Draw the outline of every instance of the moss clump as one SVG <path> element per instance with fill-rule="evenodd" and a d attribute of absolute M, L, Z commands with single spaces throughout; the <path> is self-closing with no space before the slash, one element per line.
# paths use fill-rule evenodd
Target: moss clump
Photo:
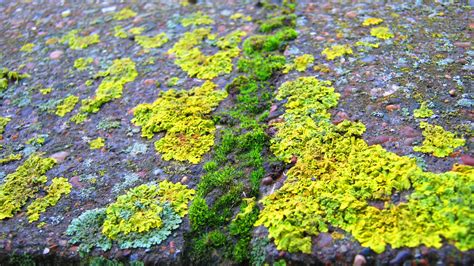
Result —
<path fill-rule="evenodd" d="M 259 213 L 255 198 L 245 198 L 242 203 L 240 211 L 235 217 L 232 221 L 229 226 L 229 230 L 230 234 L 238 238 L 237 244 L 235 246 L 233 252 L 233 256 L 237 262 L 244 262 L 250 258 L 249 253 L 250 246 L 249 244 L 252 237 L 251 233 L 252 233 L 253 226 L 258 218 L 258 213 Z"/>
<path fill-rule="evenodd" d="M 335 45 L 329 48 L 325 48 L 321 53 L 321 54 L 326 56 L 327 60 L 333 60 L 336 58 L 341 57 L 345 55 L 353 54 L 353 52 L 349 45 Z"/>
<path fill-rule="evenodd" d="M 465 140 L 462 138 L 456 138 L 455 134 L 445 130 L 440 126 L 432 125 L 425 122 L 421 122 L 419 127 L 423 129 L 422 133 L 425 138 L 421 146 L 417 146 L 413 147 L 414 151 L 425 153 L 430 153 L 436 157 L 444 157 L 448 156 L 457 148 L 465 145 Z"/>
<path fill-rule="evenodd" d="M 89 146 L 91 150 L 100 149 L 105 146 L 105 140 L 103 138 L 99 137 L 89 142 Z"/>
<path fill-rule="evenodd" d="M 23 207 L 29 199 L 33 198 L 47 180 L 47 178 L 44 174 L 54 166 L 56 162 L 53 158 L 43 158 L 37 154 L 33 154 L 20 166 L 16 170 L 15 172 L 7 175 L 0 187 L 0 220 L 11 217 Z"/>
<path fill-rule="evenodd" d="M 61 38 L 60 42 L 64 44 L 68 43 L 70 48 L 74 50 L 78 50 L 87 48 L 90 45 L 95 44 L 100 42 L 99 35 L 97 34 L 93 34 L 86 36 L 79 36 L 79 30 L 72 30 Z"/>
<path fill-rule="evenodd" d="M 105 77 L 97 89 L 94 97 L 82 100 L 79 114 L 70 119 L 76 123 L 80 123 L 87 119 L 89 113 L 97 113 L 102 105 L 111 101 L 122 97 L 123 88 L 126 83 L 132 82 L 136 78 L 138 74 L 136 70 L 135 63 L 129 58 L 115 59 L 112 65 L 105 71 L 97 74 L 98 77 Z"/>
<path fill-rule="evenodd" d="M 258 80 L 267 80 L 272 76 L 274 72 L 284 68 L 286 61 L 285 57 L 280 55 L 266 55 L 256 54 L 249 58 L 243 58 L 239 59 L 238 64 L 238 70 L 248 74 L 253 77 L 254 77 Z"/>
<path fill-rule="evenodd" d="M 115 26 L 114 29 L 114 35 L 115 37 L 124 39 L 128 38 L 128 34 L 127 33 L 122 26 L 118 25 L 120 26 Z"/>
<path fill-rule="evenodd" d="M 113 19 L 118 20 L 123 20 L 135 17 L 138 14 L 127 6 L 126 8 L 124 8 L 114 14 Z"/>
<path fill-rule="evenodd" d="M 22 154 L 20 153 L 16 154 L 11 154 L 4 158 L 1 158 L 0 161 L 0 165 L 8 163 L 13 161 L 17 161 L 22 159 Z"/>
<path fill-rule="evenodd" d="M 368 26 L 377 25 L 383 22 L 383 19 L 379 18 L 375 18 L 371 17 L 372 18 L 368 18 L 363 21 L 362 25 L 364 26 Z"/>
<path fill-rule="evenodd" d="M 20 48 L 20 50 L 21 52 L 30 53 L 32 52 L 35 46 L 36 45 L 32 43 L 28 43 L 24 45 Z"/>
<path fill-rule="evenodd" d="M 286 64 L 283 73 L 287 73 L 292 70 L 295 69 L 300 72 L 304 72 L 314 61 L 314 56 L 310 54 L 305 54 L 295 58 L 293 63 L 291 64 Z"/>
<path fill-rule="evenodd" d="M 140 36 L 135 36 L 135 41 L 146 50 L 153 48 L 158 48 L 162 46 L 169 41 L 168 37 L 165 33 L 161 33 L 159 34 L 158 34 L 153 37 L 144 36 L 138 35 Z"/>
<path fill-rule="evenodd" d="M 74 62 L 74 66 L 76 69 L 81 71 L 86 69 L 93 61 L 93 58 L 90 57 L 86 58 L 81 57 L 81 58 L 76 59 Z"/>
<path fill-rule="evenodd" d="M 474 243 L 468 231 L 472 228 L 472 209 L 470 205 L 472 194 L 470 187 L 474 184 L 474 168 L 466 166 L 455 166 L 451 172 L 438 174 L 425 172 L 417 165 L 415 160 L 386 151 L 379 145 L 370 146 L 360 137 L 365 129 L 364 124 L 345 121 L 337 125 L 331 124 L 329 109 L 336 106 L 339 96 L 328 82 L 323 82 L 311 77 L 307 77 L 284 83 L 279 90 L 277 99 L 286 99 L 284 121 L 276 124 L 278 132 L 272 142 L 272 150 L 279 157 L 288 162 L 296 156 L 297 162 L 287 173 L 287 179 L 282 188 L 261 200 L 264 206 L 255 225 L 263 225 L 269 229 L 269 238 L 273 238 L 278 249 L 293 252 L 311 253 L 312 249 L 311 237 L 328 230 L 328 224 L 342 229 L 352 234 L 362 245 L 381 253 L 389 243 L 393 248 L 424 246 L 440 248 L 443 237 L 449 240 L 462 250 L 473 249 Z M 391 201 L 393 192 L 413 191 L 408 197 L 408 201 L 395 204 Z M 368 203 L 374 201 L 384 202 L 384 208 L 379 210 Z"/>
<path fill-rule="evenodd" d="M 414 110 L 413 114 L 415 118 L 428 118 L 432 116 L 433 116 L 434 112 L 428 107 L 426 103 L 422 103 L 419 109 Z"/>
<path fill-rule="evenodd" d="M 55 114 L 61 117 L 65 116 L 68 113 L 72 111 L 79 100 L 79 97 L 78 97 L 74 95 L 69 95 L 69 96 L 61 100 L 56 107 L 56 110 Z"/>
<path fill-rule="evenodd" d="M 8 85 L 13 82 L 17 82 L 22 79 L 27 78 L 30 76 L 27 74 L 19 74 L 18 72 L 10 71 L 6 68 L 0 68 L 0 92 L 7 89 Z"/>
<path fill-rule="evenodd" d="M 173 159 L 181 161 L 187 160 L 192 163 L 198 163 L 201 159 L 202 155 L 209 151 L 214 143 L 214 137 L 215 127 L 213 121 L 206 117 L 228 94 L 223 91 L 215 91 L 216 85 L 210 81 L 206 81 L 202 86 L 193 88 L 189 91 L 181 91 L 171 90 L 161 93 L 159 98 L 153 104 L 141 104 L 134 108 L 134 119 L 131 121 L 136 125 L 142 127 L 142 136 L 148 138 L 152 138 L 154 134 L 163 131 L 167 131 L 166 135 L 155 143 L 156 150 L 160 152 L 164 160 L 168 160 Z"/>
<path fill-rule="evenodd" d="M 210 25 L 215 23 L 208 15 L 204 15 L 201 11 L 194 13 L 186 17 L 181 20 L 181 24 L 185 27 L 192 25 L 194 26 L 203 25 Z"/>
<path fill-rule="evenodd" d="M 11 121 L 11 118 L 7 117 L 1 117 L 0 115 L 0 136 L 4 133 L 6 125 Z"/>
<path fill-rule="evenodd" d="M 384 39 L 385 40 L 390 39 L 394 37 L 394 35 L 389 29 L 389 28 L 381 26 L 382 27 L 375 27 L 370 30 L 370 33 L 371 35 L 380 39 Z"/>
<path fill-rule="evenodd" d="M 53 178 L 52 183 L 46 190 L 47 193 L 45 197 L 35 199 L 27 208 L 28 219 L 30 223 L 39 219 L 41 213 L 43 213 L 47 208 L 51 206 L 55 206 L 60 199 L 63 194 L 68 195 L 70 192 L 72 187 L 69 183 L 67 179 L 61 177 L 59 178 Z"/>
<path fill-rule="evenodd" d="M 202 79 L 212 79 L 220 75 L 231 72 L 233 67 L 232 59 L 239 55 L 240 49 L 237 47 L 244 33 L 240 31 L 233 32 L 219 39 L 217 43 L 219 51 L 212 55 L 206 55 L 202 53 L 198 46 L 206 39 L 212 39 L 216 37 L 210 33 L 210 28 L 199 28 L 190 32 L 186 32 L 183 37 L 179 39 L 177 43 L 167 52 L 170 54 L 174 54 L 176 58 L 175 63 L 184 71 L 188 73 L 190 77 L 196 77 Z"/>
<path fill-rule="evenodd" d="M 285 28 L 278 30 L 275 34 L 271 35 L 255 35 L 250 37 L 245 40 L 243 45 L 243 49 L 246 55 L 250 56 L 256 53 L 269 52 L 275 51 L 281 49 L 283 49 L 287 41 L 293 40 L 297 37 L 297 33 L 294 29 L 290 28 Z"/>
<path fill-rule="evenodd" d="M 263 33 L 268 33 L 276 29 L 284 27 L 294 27 L 296 24 L 296 15 L 294 14 L 290 14 L 288 15 L 284 15 L 272 17 L 262 22 L 259 28 L 259 31 Z"/>

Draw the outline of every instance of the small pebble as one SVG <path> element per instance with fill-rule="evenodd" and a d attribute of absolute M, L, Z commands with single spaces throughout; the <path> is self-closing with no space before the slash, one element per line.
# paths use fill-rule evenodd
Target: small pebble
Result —
<path fill-rule="evenodd" d="M 265 185 L 269 185 L 273 183 L 273 179 L 269 176 L 266 177 L 262 179 L 262 184 Z"/>
<path fill-rule="evenodd" d="M 54 60 L 58 60 L 57 59 L 61 58 L 64 53 L 64 52 L 60 50 L 55 50 L 57 51 L 54 51 L 49 55 L 50 59 Z"/>
<path fill-rule="evenodd" d="M 457 96 L 456 95 L 456 90 L 455 89 L 451 89 L 449 92 L 449 95 L 453 97 Z"/>
<path fill-rule="evenodd" d="M 356 255 L 355 259 L 354 260 L 353 266 L 361 266 L 366 264 L 367 262 L 364 256 L 360 255 Z"/>

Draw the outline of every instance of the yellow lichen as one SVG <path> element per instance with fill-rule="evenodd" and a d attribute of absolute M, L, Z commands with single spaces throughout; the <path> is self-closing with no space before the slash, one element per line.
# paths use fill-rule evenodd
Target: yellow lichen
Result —
<path fill-rule="evenodd" d="M 128 35 L 125 31 L 122 26 L 119 25 L 119 26 L 114 27 L 114 36 L 120 38 L 124 39 L 128 37 Z"/>
<path fill-rule="evenodd" d="M 125 8 L 124 8 L 118 12 L 115 13 L 113 17 L 116 20 L 123 20 L 131 18 L 136 16 L 138 14 L 132 10 L 128 7 L 127 7 Z"/>
<path fill-rule="evenodd" d="M 423 102 L 418 109 L 414 110 L 413 114 L 415 118 L 427 118 L 431 117 L 434 113 L 431 109 L 430 110 L 425 102 Z"/>
<path fill-rule="evenodd" d="M 67 179 L 61 177 L 59 178 L 53 178 L 52 183 L 46 190 L 47 194 L 43 197 L 35 199 L 27 208 L 28 219 L 30 223 L 39 219 L 41 213 L 43 213 L 47 208 L 51 206 L 55 206 L 63 194 L 69 194 L 72 187 L 69 183 Z"/>
<path fill-rule="evenodd" d="M 325 55 L 328 60 L 334 60 L 335 58 L 343 56 L 347 54 L 353 54 L 353 52 L 349 45 L 335 45 L 331 47 L 329 47 L 324 49 L 321 54 L 324 55 Z"/>
<path fill-rule="evenodd" d="M 362 25 L 365 26 L 377 25 L 383 22 L 383 19 L 379 18 L 374 18 L 370 17 L 372 18 L 368 18 L 363 21 Z"/>
<path fill-rule="evenodd" d="M 0 165 L 8 163 L 12 161 L 14 161 L 21 160 L 22 158 L 22 154 L 20 153 L 16 154 L 11 154 L 4 158 L 1 158 L 0 161 Z"/>
<path fill-rule="evenodd" d="M 390 29 L 386 27 L 375 27 L 371 29 L 370 33 L 371 35 L 380 39 L 389 39 L 394 37 L 394 35 L 391 31 L 390 33 Z"/>
<path fill-rule="evenodd" d="M 79 97 L 73 95 L 69 95 L 69 96 L 61 100 L 57 106 L 56 105 L 56 110 L 55 114 L 61 117 L 62 117 L 73 110 L 79 99 Z"/>
<path fill-rule="evenodd" d="M 31 43 L 26 43 L 28 44 L 23 45 L 20 49 L 21 52 L 30 53 L 32 52 L 34 47 L 35 47 L 35 44 Z"/>
<path fill-rule="evenodd" d="M 51 158 L 43 158 L 37 154 L 33 154 L 20 166 L 16 170 L 15 172 L 7 175 L 0 187 L 0 220 L 11 217 L 25 205 L 29 199 L 33 198 L 42 186 L 47 181 L 47 177 L 44 174 L 56 164 L 55 160 Z"/>
<path fill-rule="evenodd" d="M 355 44 L 355 46 L 361 46 L 373 48 L 379 48 L 380 44 L 378 43 L 371 43 L 363 41 L 357 41 Z"/>
<path fill-rule="evenodd" d="M 304 72 L 314 61 L 314 56 L 310 54 L 305 54 L 295 58 L 293 63 L 289 64 L 286 64 L 285 67 L 282 72 L 285 73 L 287 73 L 292 70 L 295 69 L 300 72 Z"/>
<path fill-rule="evenodd" d="M 92 150 L 99 149 L 105 146 L 105 140 L 103 138 L 99 137 L 89 142 L 90 149 Z"/>
<path fill-rule="evenodd" d="M 99 35 L 97 34 L 93 34 L 86 36 L 79 36 L 79 30 L 72 30 L 64 36 L 63 37 L 62 36 L 61 43 L 68 43 L 70 48 L 74 50 L 77 50 L 86 48 L 90 45 L 95 44 L 100 42 Z"/>
<path fill-rule="evenodd" d="M 46 88 L 44 88 L 39 90 L 42 95 L 46 95 L 52 92 L 53 89 L 50 87 Z"/>
<path fill-rule="evenodd" d="M 139 35 L 146 29 L 143 27 L 134 27 L 130 29 L 129 30 L 128 32 L 133 35 Z"/>
<path fill-rule="evenodd" d="M 81 57 L 81 58 L 76 59 L 74 62 L 74 66 L 76 69 L 81 71 L 86 69 L 88 66 L 89 65 L 93 62 L 93 58 L 90 57 L 86 58 Z"/>
<path fill-rule="evenodd" d="M 445 130 L 440 126 L 432 125 L 425 122 L 421 122 L 419 127 L 423 129 L 423 135 L 425 138 L 421 146 L 417 146 L 413 147 L 414 151 L 425 153 L 429 153 L 436 157 L 444 157 L 448 156 L 457 148 L 465 145 L 465 140 L 462 138 L 456 138 L 455 134 Z"/>
<path fill-rule="evenodd" d="M 211 19 L 208 15 L 204 15 L 202 12 L 198 11 L 198 12 L 192 14 L 186 17 L 181 20 L 181 24 L 185 27 L 192 25 L 194 26 L 203 25 L 209 25 L 214 24 L 214 20 Z"/>
<path fill-rule="evenodd" d="M 353 235 L 362 245 L 370 248 L 379 253 L 389 244 L 394 248 L 424 245 L 440 248 L 443 236 L 462 250 L 474 249 L 474 239 L 470 237 L 473 218 L 471 188 L 474 184 L 474 168 L 467 166 L 455 166 L 452 171 L 439 174 L 425 172 L 417 165 L 415 160 L 389 152 L 379 145 L 370 146 L 360 137 L 365 129 L 364 124 L 347 121 L 335 125 L 331 123 L 329 109 L 336 106 L 339 96 L 330 85 L 330 82 L 323 82 L 309 76 L 285 83 L 280 88 L 276 99 L 286 99 L 283 121 L 273 125 L 279 130 L 272 142 L 272 151 L 280 158 L 288 162 L 297 157 L 296 163 L 287 173 L 287 179 L 280 189 L 262 200 L 264 207 L 255 225 L 263 225 L 268 228 L 269 238 L 273 238 L 278 249 L 293 252 L 311 253 L 312 249 L 311 237 L 328 230 L 328 224 L 342 229 Z M 413 191 L 404 202 L 392 203 L 393 192 Z M 385 206 L 381 209 L 371 206 L 371 202 L 383 202 Z"/>
<path fill-rule="evenodd" d="M 180 183 L 173 183 L 169 181 L 165 180 L 159 183 L 159 190 L 157 194 L 161 202 L 164 203 L 169 202 L 176 213 L 182 217 L 184 217 L 188 212 L 188 203 L 193 199 L 195 194 L 195 190 L 189 189 L 184 185 Z"/>
<path fill-rule="evenodd" d="M 230 16 L 231 21 L 232 20 L 238 20 L 240 19 L 244 21 L 248 21 L 247 22 L 252 20 L 252 17 L 250 16 L 246 16 L 242 13 L 236 13 Z"/>
<path fill-rule="evenodd" d="M 209 151 L 214 143 L 214 137 L 215 127 L 213 121 L 206 116 L 228 95 L 225 91 L 216 91 L 216 85 L 210 81 L 206 81 L 201 87 L 195 87 L 188 91 L 177 91 L 173 89 L 161 93 L 159 98 L 153 103 L 140 104 L 134 108 L 134 119 L 131 121 L 136 125 L 142 127 L 142 137 L 152 138 L 154 134 L 162 131 L 166 131 L 166 135 L 155 143 L 156 150 L 161 153 L 164 160 L 168 160 L 172 159 L 182 161 L 186 160 L 192 163 L 198 163 L 201 159 L 203 154 Z"/>
<path fill-rule="evenodd" d="M 146 50 L 153 48 L 158 48 L 162 46 L 169 41 L 169 40 L 165 33 L 161 33 L 154 36 L 155 37 L 141 36 L 135 36 L 135 41 Z"/>

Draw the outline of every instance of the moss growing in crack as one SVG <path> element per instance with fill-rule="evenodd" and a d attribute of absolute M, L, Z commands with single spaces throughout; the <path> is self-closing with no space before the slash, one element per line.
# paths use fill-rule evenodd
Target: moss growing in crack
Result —
<path fill-rule="evenodd" d="M 176 58 L 175 62 L 183 71 L 187 72 L 190 77 L 196 77 L 202 79 L 212 79 L 222 74 L 231 73 L 233 66 L 232 59 L 238 56 L 240 52 L 240 50 L 237 46 L 243 36 L 243 32 L 239 31 L 232 32 L 218 40 L 217 44 L 220 49 L 214 55 L 204 55 L 198 46 L 206 39 L 212 39 L 216 37 L 211 34 L 209 28 L 199 28 L 190 32 L 186 32 L 183 37 L 179 39 L 177 43 L 167 52 L 170 54 L 174 54 Z"/>
<path fill-rule="evenodd" d="M 198 163 L 203 155 L 209 151 L 214 142 L 214 137 L 215 127 L 213 121 L 207 118 L 208 116 L 228 94 L 224 91 L 215 90 L 217 86 L 210 81 L 206 81 L 201 87 L 195 87 L 188 91 L 181 91 L 171 90 L 161 93 L 159 98 L 154 103 L 148 104 L 140 104 L 134 108 L 134 119 L 131 121 L 136 125 L 142 127 L 142 137 L 152 138 L 154 134 L 162 131 L 166 131 L 166 135 L 155 143 L 156 150 L 161 153 L 164 160 L 168 160 L 172 159 L 180 161 L 188 161 L 192 163 Z"/>
<path fill-rule="evenodd" d="M 418 109 L 414 110 L 413 114 L 415 118 L 428 118 L 432 116 L 433 116 L 434 112 L 430 109 L 426 103 L 422 103 Z"/>
<path fill-rule="evenodd" d="M 79 97 L 78 97 L 74 95 L 69 95 L 69 96 L 61 100 L 56 107 L 56 110 L 55 114 L 61 117 L 65 116 L 68 113 L 72 111 L 79 100 Z"/>
<path fill-rule="evenodd" d="M 91 150 L 100 149 L 105 146 L 105 140 L 103 138 L 99 137 L 89 142 L 89 146 Z"/>
<path fill-rule="evenodd" d="M 20 81 L 22 79 L 27 78 L 30 76 L 27 74 L 21 74 L 17 72 L 8 70 L 7 68 L 0 68 L 0 92 L 1 92 L 7 89 L 9 84 Z"/>
<path fill-rule="evenodd" d="M 394 35 L 390 30 L 389 28 L 381 26 L 382 27 L 377 27 L 371 28 L 370 33 L 371 35 L 380 39 L 384 39 L 385 40 L 390 39 L 394 37 Z"/>
<path fill-rule="evenodd" d="M 450 155 L 457 148 L 465 145 L 465 140 L 462 138 L 456 138 L 455 134 L 451 132 L 444 130 L 441 126 L 433 125 L 429 124 L 425 122 L 421 122 L 419 127 L 423 129 L 422 133 L 425 138 L 421 146 L 417 146 L 413 147 L 414 151 L 425 153 L 429 153 L 436 157 L 445 157 Z"/>
<path fill-rule="evenodd" d="M 116 20 L 123 20 L 135 17 L 137 14 L 137 13 L 128 7 L 126 7 L 115 13 L 113 17 Z"/>
<path fill-rule="evenodd" d="M 276 29 L 284 27 L 294 27 L 296 24 L 296 15 L 294 14 L 291 14 L 287 15 L 283 15 L 272 17 L 262 22 L 259 28 L 259 31 L 263 33 L 268 33 Z"/>
<path fill-rule="evenodd" d="M 293 252 L 311 253 L 312 249 L 311 237 L 328 230 L 328 224 L 345 230 L 353 235 L 362 245 L 370 248 L 379 253 L 389 244 L 394 248 L 424 245 L 439 248 L 442 244 L 442 236 L 451 241 L 461 250 L 466 250 L 474 247 L 469 231 L 472 226 L 472 211 L 470 205 L 471 192 L 469 188 L 474 182 L 474 168 L 467 166 L 454 166 L 452 171 L 438 174 L 426 172 L 416 165 L 416 161 L 407 157 L 402 157 L 385 150 L 379 145 L 370 146 L 360 137 L 365 129 L 364 124 L 346 121 L 337 125 L 331 124 L 329 109 L 336 106 L 339 96 L 328 83 L 310 77 L 283 83 L 276 98 L 280 100 L 286 99 L 284 121 L 276 124 L 278 132 L 272 142 L 272 150 L 279 157 L 289 162 L 296 156 L 297 162 L 287 173 L 287 179 L 282 188 L 262 200 L 264 207 L 255 225 L 263 225 L 269 229 L 269 238 L 273 238 L 278 249 Z M 414 191 L 407 197 L 408 201 L 395 204 L 391 201 L 394 191 Z M 384 202 L 384 206 L 381 210 L 370 205 L 371 200 Z"/>
<path fill-rule="evenodd" d="M 81 57 L 81 58 L 76 59 L 74 62 L 74 68 L 81 71 L 86 69 L 93 61 L 93 58 L 90 57 L 86 58 Z"/>
<path fill-rule="evenodd" d="M 76 50 L 84 49 L 88 47 L 89 45 L 96 44 L 100 42 L 100 39 L 98 34 L 93 34 L 86 36 L 80 36 L 79 34 L 79 30 L 72 30 L 61 38 L 60 42 L 64 44 L 67 43 L 71 49 Z"/>
<path fill-rule="evenodd" d="M 207 15 L 205 15 L 200 11 L 197 12 L 192 14 L 186 17 L 181 20 L 181 24 L 185 27 L 190 26 L 206 25 L 210 25 L 216 23 Z"/>
<path fill-rule="evenodd" d="M 40 217 L 40 214 L 46 211 L 47 208 L 51 206 L 55 206 L 60 199 L 62 195 L 66 195 L 70 193 L 72 187 L 69 183 L 66 178 L 59 177 L 61 178 L 53 178 L 50 186 L 46 190 L 47 194 L 43 197 L 35 199 L 27 208 L 27 214 L 29 222 L 37 221 Z"/>
<path fill-rule="evenodd" d="M 253 228 L 253 225 L 258 218 L 258 213 L 259 213 L 255 198 L 245 198 L 242 203 L 240 211 L 232 221 L 229 226 L 229 230 L 230 234 L 238 238 L 237 244 L 233 247 L 233 256 L 237 262 L 243 262 L 249 260 L 250 248 L 250 242 L 252 237 L 251 233 Z"/>
<path fill-rule="evenodd" d="M 0 115 L 0 136 L 5 132 L 5 128 L 7 124 L 11 121 L 11 118 L 7 117 L 1 117 Z"/>
<path fill-rule="evenodd" d="M 35 46 L 36 45 L 32 43 L 28 43 L 24 45 L 20 48 L 20 50 L 21 52 L 30 53 L 32 52 Z"/>
<path fill-rule="evenodd" d="M 106 71 L 97 73 L 97 77 L 104 77 L 97 89 L 94 97 L 82 100 L 80 109 L 78 114 L 71 118 L 71 121 L 78 123 L 85 121 L 90 113 L 97 113 L 100 109 L 102 105 L 111 101 L 122 97 L 123 87 L 128 83 L 134 81 L 138 74 L 136 70 L 135 63 L 129 58 L 115 59 L 112 64 Z"/>
<path fill-rule="evenodd" d="M 339 57 L 341 57 L 345 55 L 349 55 L 354 53 L 353 52 L 349 45 L 334 45 L 334 46 L 326 48 L 320 53 L 323 55 L 325 55 L 328 60 L 333 60 Z"/>
<path fill-rule="evenodd" d="M 20 166 L 13 173 L 9 174 L 5 177 L 4 181 L 0 186 L 0 220 L 11 217 L 23 207 L 29 199 L 33 198 L 47 180 L 47 178 L 44 174 L 54 166 L 56 162 L 53 158 L 43 158 L 37 154 L 33 154 Z"/>
<path fill-rule="evenodd" d="M 20 153 L 16 154 L 11 154 L 5 157 L 0 159 L 0 165 L 2 165 L 13 161 L 17 161 L 22 159 L 22 154 Z"/>
<path fill-rule="evenodd" d="M 155 37 L 141 36 L 142 35 L 135 36 L 135 41 L 142 47 L 147 51 L 150 49 L 154 48 L 158 48 L 162 46 L 169 41 L 168 37 L 165 33 L 161 33 L 154 36 Z"/>

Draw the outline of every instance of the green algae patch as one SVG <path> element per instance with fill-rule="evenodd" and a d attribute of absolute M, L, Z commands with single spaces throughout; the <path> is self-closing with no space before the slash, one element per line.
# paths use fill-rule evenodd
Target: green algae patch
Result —
<path fill-rule="evenodd" d="M 241 31 L 235 31 L 221 38 L 217 42 L 217 46 L 219 47 L 219 51 L 212 55 L 204 55 L 198 46 L 206 39 L 214 39 L 216 35 L 210 34 L 211 30 L 208 28 L 199 28 L 190 32 L 186 32 L 175 44 L 168 52 L 176 57 L 175 64 L 176 64 L 191 77 L 196 77 L 202 79 L 212 79 L 223 74 L 230 73 L 233 68 L 232 59 L 238 56 L 240 52 L 238 45 L 245 33 Z"/>
<path fill-rule="evenodd" d="M 105 140 L 103 138 L 99 137 L 89 142 L 89 146 L 91 150 L 100 149 L 105 146 Z"/>
<path fill-rule="evenodd" d="M 0 165 L 2 165 L 13 161 L 17 161 L 22 159 L 22 154 L 20 153 L 16 154 L 11 154 L 5 157 L 6 158 L 1 158 L 0 161 Z"/>
<path fill-rule="evenodd" d="M 65 115 L 73 110 L 80 98 L 74 95 L 70 95 L 60 101 L 56 107 L 56 110 L 55 114 L 61 117 L 65 116 Z"/>
<path fill-rule="evenodd" d="M 425 122 L 421 122 L 419 127 L 423 129 L 422 133 L 425 138 L 421 146 L 416 146 L 412 149 L 417 152 L 427 153 L 431 154 L 436 157 L 445 157 L 450 155 L 457 148 L 465 145 L 465 140 L 462 138 L 456 138 L 455 134 L 451 132 L 444 130 L 441 126 L 433 125 Z"/>
<path fill-rule="evenodd" d="M 123 89 L 124 85 L 135 80 L 138 74 L 135 64 L 130 58 L 115 59 L 112 65 L 106 70 L 97 74 L 98 77 L 104 77 L 97 89 L 94 97 L 81 100 L 81 106 L 78 113 L 70 119 L 76 123 L 81 123 L 85 121 L 89 114 L 98 112 L 103 104 L 122 97 Z"/>
<path fill-rule="evenodd" d="M 119 11 L 114 14 L 113 19 L 118 20 L 123 20 L 135 17 L 137 14 L 137 13 L 128 7 L 126 7 Z"/>
<path fill-rule="evenodd" d="M 326 48 L 321 52 L 321 54 L 326 56 L 327 60 L 333 60 L 339 57 L 341 57 L 345 55 L 348 55 L 353 54 L 353 50 L 351 49 L 349 45 L 334 45 L 334 46 Z"/>
<path fill-rule="evenodd" d="M 20 48 L 20 50 L 21 52 L 30 53 L 32 52 L 35 46 L 36 45 L 32 43 L 28 43 L 24 45 Z"/>
<path fill-rule="evenodd" d="M 50 186 L 46 190 L 46 196 L 39 198 L 35 199 L 27 208 L 27 214 L 29 222 L 37 221 L 40 217 L 41 213 L 45 212 L 48 207 L 55 206 L 60 199 L 62 195 L 66 195 L 70 193 L 72 187 L 66 178 L 61 177 L 59 178 L 53 178 Z"/>
<path fill-rule="evenodd" d="M 384 27 L 383 26 L 379 27 L 375 27 L 370 30 L 370 33 L 371 35 L 380 39 L 384 39 L 385 40 L 390 39 L 394 37 L 394 35 L 390 30 L 388 27 Z"/>
<path fill-rule="evenodd" d="M 428 118 L 434 115 L 434 112 L 428 107 L 426 103 L 422 103 L 419 109 L 414 110 L 413 114 L 415 118 Z"/>
<path fill-rule="evenodd" d="M 158 99 L 153 103 L 140 104 L 134 108 L 134 117 L 132 121 L 135 125 L 141 127 L 142 137 L 152 138 L 155 133 L 166 131 L 166 135 L 155 143 L 156 150 L 161 153 L 164 160 L 169 160 L 188 161 L 192 163 L 198 163 L 206 152 L 208 152 L 214 143 L 214 136 L 215 128 L 214 123 L 208 116 L 228 94 L 224 91 L 215 90 L 217 86 L 210 81 L 206 81 L 201 87 L 195 87 L 188 91 L 177 91 L 173 89 L 161 93 Z"/>
<path fill-rule="evenodd" d="M 472 196 L 471 188 L 474 184 L 474 168 L 467 166 L 454 166 L 452 171 L 438 174 L 423 171 L 416 163 L 414 159 L 399 156 L 384 149 L 379 145 L 370 146 L 360 137 L 365 130 L 365 126 L 358 122 L 344 121 L 337 125 L 331 124 L 329 109 L 336 106 L 339 96 L 329 82 L 307 77 L 283 83 L 276 97 L 280 100 L 286 99 L 284 121 L 273 124 L 279 131 L 272 140 L 271 149 L 276 156 L 287 162 L 297 157 L 296 163 L 287 173 L 287 179 L 281 188 L 261 201 L 264 206 L 255 225 L 262 225 L 268 228 L 270 239 L 274 239 L 278 249 L 293 252 L 312 253 L 312 237 L 328 230 L 328 224 L 342 229 L 348 232 L 364 246 L 369 247 L 378 253 L 383 252 L 388 244 L 394 248 L 423 246 L 440 248 L 444 237 L 461 250 L 473 249 L 474 245 L 470 232 L 473 225 Z M 394 192 L 412 191 L 406 202 L 393 203 L 391 199 Z M 384 202 L 384 207 L 380 209 L 369 205 L 374 201 Z"/>
<path fill-rule="evenodd" d="M 289 73 L 288 72 L 294 69 L 300 72 L 304 72 L 310 65 L 314 63 L 314 56 L 310 54 L 305 54 L 295 58 L 293 63 L 291 64 L 286 64 L 285 67 L 285 69 L 281 72 L 285 73 Z"/>
<path fill-rule="evenodd" d="M 11 121 L 11 118 L 7 117 L 1 117 L 0 115 L 0 136 L 4 133 L 6 125 Z"/>
<path fill-rule="evenodd" d="M 61 38 L 60 42 L 64 44 L 68 44 L 71 49 L 75 50 L 79 50 L 84 49 L 93 44 L 96 44 L 100 42 L 100 39 L 98 34 L 93 34 L 86 36 L 80 36 L 79 34 L 79 30 L 72 30 Z"/>
<path fill-rule="evenodd" d="M 81 71 L 86 69 L 93 61 L 93 58 L 91 57 L 86 58 L 80 57 L 82 58 L 79 58 L 74 61 L 74 65 L 73 65 L 76 69 Z"/>
<path fill-rule="evenodd" d="M 206 25 L 210 25 L 215 23 L 208 15 L 204 15 L 202 12 L 198 11 L 186 17 L 181 20 L 181 24 L 185 27 L 190 26 Z"/>
<path fill-rule="evenodd" d="M 375 18 L 371 17 L 372 18 L 368 18 L 363 21 L 362 25 L 364 26 L 368 26 L 377 25 L 383 22 L 383 19 L 379 18 Z"/>
<path fill-rule="evenodd" d="M 7 218 L 13 217 L 15 213 L 19 211 L 26 204 L 29 199 L 33 198 L 47 180 L 45 173 L 52 168 L 57 162 L 51 158 L 42 158 L 39 154 L 34 154 L 27 158 L 23 164 L 16 169 L 16 171 L 6 176 L 3 182 L 0 186 L 0 220 Z"/>
<path fill-rule="evenodd" d="M 142 35 L 135 36 L 135 41 L 147 51 L 150 49 L 154 48 L 158 48 L 162 46 L 169 41 L 168 37 L 165 33 L 161 33 L 154 36 L 155 37 L 141 36 Z"/>
<path fill-rule="evenodd" d="M 9 84 L 14 83 L 12 82 L 17 82 L 25 78 L 27 78 L 30 76 L 27 74 L 21 74 L 17 72 L 8 70 L 7 68 L 0 68 L 0 92 L 1 92 L 7 89 Z"/>
<path fill-rule="evenodd" d="M 138 186 L 129 190 L 125 195 L 118 196 L 115 202 L 111 203 L 105 208 L 86 211 L 80 216 L 72 221 L 67 230 L 66 233 L 71 236 L 71 243 L 79 243 L 79 249 L 83 252 L 88 252 L 94 247 L 99 247 L 105 251 L 111 248 L 113 241 L 117 242 L 120 248 L 149 248 L 154 245 L 158 245 L 168 237 L 174 229 L 178 228 L 187 211 L 187 206 L 194 196 L 194 190 L 188 188 L 180 183 L 174 183 L 167 181 L 162 181 L 157 185 L 147 184 Z"/>

